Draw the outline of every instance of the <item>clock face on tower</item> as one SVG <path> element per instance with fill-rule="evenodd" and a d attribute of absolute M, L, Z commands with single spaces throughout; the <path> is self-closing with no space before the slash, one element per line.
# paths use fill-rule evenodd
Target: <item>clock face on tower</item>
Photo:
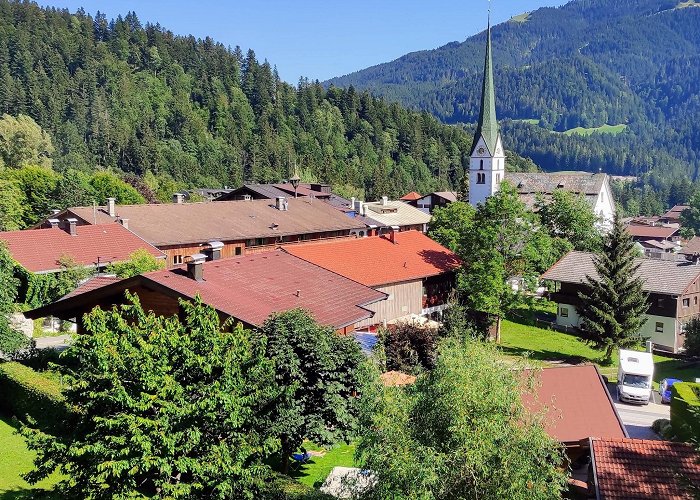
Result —
<path fill-rule="evenodd" d="M 496 153 L 498 155 L 502 154 L 501 153 L 501 149 L 499 148 L 497 148 Z"/>
<path fill-rule="evenodd" d="M 483 154 L 485 153 L 485 149 L 482 147 L 478 149 L 478 154 L 482 155 Z"/>

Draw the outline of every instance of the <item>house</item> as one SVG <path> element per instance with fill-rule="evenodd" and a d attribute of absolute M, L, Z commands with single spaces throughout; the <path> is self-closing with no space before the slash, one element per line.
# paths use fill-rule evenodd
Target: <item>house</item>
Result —
<path fill-rule="evenodd" d="M 649 295 L 649 308 L 646 314 L 646 322 L 639 333 L 644 338 L 652 341 L 656 347 L 673 352 L 678 352 L 683 346 L 683 328 L 686 323 L 700 314 L 700 266 L 693 260 L 671 261 L 639 258 L 636 262 L 640 265 L 637 274 L 644 282 L 644 289 Z M 577 292 L 582 291 L 587 275 L 597 279 L 592 253 L 574 251 L 567 254 L 542 275 L 542 279 L 554 282 L 556 288 L 549 298 L 558 304 L 556 321 L 559 326 L 579 327 L 580 319 L 577 309 L 581 304 Z"/>
<path fill-rule="evenodd" d="M 458 200 L 458 193 L 450 191 L 448 192 L 434 192 L 426 195 L 414 201 L 408 203 L 427 213 L 432 214 L 433 210 L 438 207 L 443 207 Z"/>
<path fill-rule="evenodd" d="M 53 216 L 61 222 L 73 217 L 79 225 L 99 225 L 118 222 L 166 254 L 169 266 L 181 265 L 188 256 L 204 252 L 211 256 L 217 252 L 221 258 L 272 250 L 282 245 L 304 241 L 348 237 L 367 230 L 365 223 L 347 216 L 331 206 L 311 199 L 291 199 L 279 197 L 274 200 L 264 199 L 257 200 L 192 203 L 178 203 L 139 205 L 117 205 L 112 198 L 105 207 L 72 207 Z"/>
<path fill-rule="evenodd" d="M 676 225 L 660 225 L 662 224 L 653 225 L 639 224 L 634 222 L 627 225 L 626 229 L 631 236 L 633 240 L 638 242 L 651 240 L 659 242 L 667 241 L 668 242 L 680 242 L 680 226 Z"/>
<path fill-rule="evenodd" d="M 4 242 L 12 258 L 27 274 L 19 272 L 20 285 L 18 302 L 32 302 L 30 289 L 31 275 L 44 275 L 57 274 L 65 270 L 64 265 L 69 261 L 73 264 L 100 272 L 109 264 L 127 261 L 134 252 L 143 249 L 158 259 L 165 259 L 165 255 L 160 251 L 121 225 L 115 223 L 98 226 L 78 226 L 76 220 L 68 220 L 61 225 L 58 220 L 51 219 L 51 228 L 16 231 L 0 232 L 0 242 Z M 13 317 L 15 326 L 29 336 L 33 336 L 33 324 L 19 314 Z M 45 317 L 43 323 L 43 330 L 56 331 L 61 326 L 52 317 Z"/>
<path fill-rule="evenodd" d="M 412 191 L 401 197 L 400 200 L 409 203 L 414 202 L 423 197 L 422 196 L 419 192 Z"/>
<path fill-rule="evenodd" d="M 680 251 L 681 246 L 678 242 L 665 240 L 661 241 L 650 239 L 652 240 L 643 240 L 636 242 L 642 250 L 646 258 L 673 258 L 674 254 Z"/>
<path fill-rule="evenodd" d="M 696 486 L 700 483 L 700 457 L 694 447 L 688 444 L 678 442 L 605 437 L 590 437 L 589 443 L 591 458 L 589 479 L 589 497 L 601 500 L 646 499 L 650 500 L 663 499 L 689 499 L 696 498 L 683 482 L 687 481 Z"/>
<path fill-rule="evenodd" d="M 679 252 L 680 253 L 687 256 L 693 256 L 700 255 L 700 237 L 695 236 L 687 242 L 685 246 L 683 246 Z"/>
<path fill-rule="evenodd" d="M 274 199 L 280 196 L 312 197 L 323 200 L 329 199 L 333 194 L 331 189 L 331 185 L 318 183 L 308 184 L 300 183 L 296 189 L 289 183 L 271 183 L 269 184 L 246 184 L 236 189 L 231 190 L 219 197 L 216 201 L 226 201 L 251 199 Z"/>
<path fill-rule="evenodd" d="M 543 421 L 546 432 L 554 439 L 560 442 L 566 449 L 567 456 L 573 462 L 587 453 L 587 441 L 590 437 L 617 438 L 626 438 L 628 435 L 608 391 L 604 380 L 594 364 L 546 368 L 535 372 L 535 387 L 533 392 L 526 392 L 523 397 L 523 402 L 528 410 L 538 413 L 544 412 Z"/>
<path fill-rule="evenodd" d="M 421 316 L 439 315 L 445 308 L 451 291 L 454 287 L 455 271 L 461 264 L 456 255 L 418 231 L 392 232 L 385 235 L 359 239 L 309 244 L 285 247 L 286 252 L 338 274 L 386 294 L 387 300 L 368 306 L 375 313 L 372 317 L 358 323 L 358 327 L 369 327 L 391 322 L 414 315 Z"/>
<path fill-rule="evenodd" d="M 506 172 L 506 157 L 496 113 L 496 98 L 491 45 L 491 30 L 488 26 L 480 112 L 470 157 L 469 176 L 469 203 L 473 206 L 483 202 L 498 191 L 502 181 L 506 180 L 517 189 L 521 199 L 529 208 L 534 208 L 536 203 L 540 199 L 547 202 L 558 188 L 584 196 L 593 211 L 600 220 L 599 228 L 604 229 L 609 228 L 615 212 L 615 207 L 610 186 L 609 178 L 606 174 L 578 173 L 520 173 Z"/>
<path fill-rule="evenodd" d="M 533 209 L 540 200 L 546 203 L 551 200 L 553 193 L 557 190 L 567 191 L 584 198 L 593 212 L 601 222 L 601 226 L 609 226 L 614 218 L 615 208 L 613 194 L 611 189 L 608 175 L 601 173 L 594 174 L 577 172 L 557 173 L 516 173 L 508 172 L 505 176 L 506 180 L 516 188 L 520 198 L 528 208 Z"/>
<path fill-rule="evenodd" d="M 164 259 L 165 255 L 155 247 L 121 225 L 116 223 L 111 223 L 98 226 L 79 226 L 76 220 L 67 219 L 60 223 L 58 219 L 50 219 L 50 228 L 0 232 L 0 241 L 4 241 L 11 256 L 18 264 L 31 273 L 40 274 L 56 273 L 62 271 L 61 260 L 65 257 L 69 258 L 76 264 L 83 267 L 93 268 L 98 271 L 110 264 L 127 261 L 132 253 L 142 248 L 158 259 Z"/>
<path fill-rule="evenodd" d="M 659 220 L 664 223 L 669 224 L 681 224 L 681 214 L 686 210 L 691 207 L 687 205 L 675 205 L 675 206 L 661 216 L 660 216 Z"/>
<path fill-rule="evenodd" d="M 152 272 L 123 280 L 103 279 L 97 282 L 91 281 L 59 301 L 25 313 L 26 317 L 35 318 L 50 315 L 77 322 L 79 332 L 83 315 L 97 306 L 106 307 L 124 303 L 126 290 L 137 295 L 145 309 L 164 316 L 180 314 L 181 310 L 178 299 L 192 300 L 198 295 L 208 304 L 217 310 L 223 322 L 230 318 L 249 327 L 258 327 L 273 313 L 299 308 L 309 311 L 319 323 L 331 327 L 343 334 L 350 334 L 357 324 L 370 319 L 374 314 L 370 307 L 387 298 L 385 294 L 281 251 L 274 251 L 252 255 L 206 261 L 204 255 L 196 255 L 183 267 Z"/>
<path fill-rule="evenodd" d="M 354 200 L 354 204 L 355 212 L 366 219 L 373 221 L 378 228 L 379 233 L 383 232 L 381 228 L 387 231 L 393 227 L 398 227 L 400 231 L 416 230 L 425 233 L 432 218 L 431 216 L 415 207 L 401 201 L 394 201 L 385 196 L 381 200 L 374 202 L 365 202 Z"/>

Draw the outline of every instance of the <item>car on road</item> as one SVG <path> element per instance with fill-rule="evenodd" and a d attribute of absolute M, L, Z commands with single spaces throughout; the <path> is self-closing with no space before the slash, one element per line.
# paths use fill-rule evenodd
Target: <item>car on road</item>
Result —
<path fill-rule="evenodd" d="M 682 382 L 681 380 L 673 378 L 665 378 L 660 382 L 659 387 L 659 393 L 661 397 L 661 403 L 671 403 L 671 387 L 677 382 Z"/>

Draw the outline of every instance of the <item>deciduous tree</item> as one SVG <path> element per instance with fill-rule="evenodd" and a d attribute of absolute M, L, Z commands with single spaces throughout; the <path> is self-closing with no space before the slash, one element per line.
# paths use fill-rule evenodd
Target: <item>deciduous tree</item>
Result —
<path fill-rule="evenodd" d="M 198 298 L 193 302 L 182 302 L 183 318 L 158 316 L 144 311 L 136 297 L 131 296 L 128 304 L 104 311 L 97 308 L 84 317 L 86 333 L 78 336 L 70 348 L 70 355 L 81 361 L 76 368 L 60 367 L 66 382 L 65 399 L 75 410 L 75 422 L 70 422 L 63 434 L 52 436 L 26 427 L 23 432 L 32 450 L 36 451 L 35 470 L 27 476 L 32 481 L 39 480 L 58 468 L 65 474 L 58 488 L 61 494 L 81 498 L 129 498 L 141 496 L 171 498 L 253 498 L 264 484 L 269 469 L 260 462 L 265 455 L 275 450 L 275 442 L 264 433 L 270 423 L 266 415 L 279 393 L 275 383 L 273 364 L 264 357 L 265 345 L 262 339 L 239 326 L 227 332 L 221 328 L 218 314 Z"/>
<path fill-rule="evenodd" d="M 0 354 L 11 355 L 29 345 L 29 340 L 25 335 L 13 328 L 10 323 L 8 315 L 14 311 L 14 307 L 18 294 L 19 280 L 15 278 L 14 271 L 15 264 L 6 248 L 5 243 L 0 240 Z"/>
<path fill-rule="evenodd" d="M 162 269 L 166 266 L 165 259 L 158 259 L 145 249 L 139 249 L 130 255 L 128 261 L 108 265 L 107 272 L 115 274 L 121 278 L 127 278 L 139 275 L 145 273 Z"/>
<path fill-rule="evenodd" d="M 600 247 L 600 234 L 595 225 L 598 220 L 587 201 L 580 195 L 576 195 L 569 191 L 557 188 L 552 195 L 552 200 L 538 200 L 539 213 L 542 223 L 552 237 L 564 239 L 571 243 L 574 249 L 581 251 L 594 251 Z"/>
<path fill-rule="evenodd" d="M 273 316 L 265 322 L 261 330 L 268 337 L 267 354 L 274 362 L 276 369 L 276 383 L 283 392 L 283 402 L 276 407 L 274 434 L 279 435 L 284 473 L 288 468 L 289 457 L 307 438 L 318 445 L 330 445 L 349 438 L 356 429 L 357 413 L 355 394 L 361 383 L 360 366 L 364 359 L 358 344 L 351 337 L 339 335 L 331 328 L 321 326 L 304 310 L 293 310 Z"/>
<path fill-rule="evenodd" d="M 532 380 L 501 359 L 493 346 L 477 342 L 449 339 L 440 345 L 436 367 L 418 378 L 414 387 L 406 389 L 369 385 L 362 398 L 363 432 L 357 451 L 359 462 L 376 476 L 376 483 L 366 498 L 496 499 L 507 498 L 551 499 L 560 497 L 566 486 L 565 458 L 561 446 L 547 435 L 538 416 L 525 410 L 521 398 L 523 393 L 532 391 Z"/>

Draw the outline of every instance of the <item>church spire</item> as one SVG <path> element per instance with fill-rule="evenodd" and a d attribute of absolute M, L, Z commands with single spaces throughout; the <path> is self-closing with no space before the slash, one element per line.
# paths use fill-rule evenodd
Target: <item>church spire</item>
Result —
<path fill-rule="evenodd" d="M 487 39 L 483 81 L 480 115 L 474 143 L 474 148 L 482 136 L 491 154 L 494 154 L 499 132 L 496 115 L 495 96 L 491 42 L 490 11 L 489 16 L 487 32 Z"/>

